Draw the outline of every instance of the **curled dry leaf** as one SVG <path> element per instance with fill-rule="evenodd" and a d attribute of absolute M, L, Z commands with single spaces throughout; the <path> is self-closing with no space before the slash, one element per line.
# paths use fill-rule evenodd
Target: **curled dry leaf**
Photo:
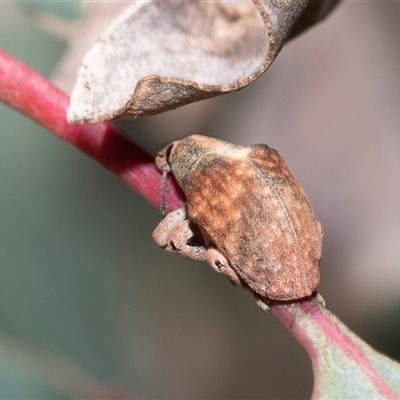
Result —
<path fill-rule="evenodd" d="M 62 90 L 70 95 L 75 84 L 77 70 L 87 52 L 97 41 L 102 34 L 124 10 L 130 7 L 131 3 L 118 1 L 101 2 L 86 0 L 81 1 L 82 14 L 79 19 L 63 27 L 64 38 L 67 39 L 68 46 L 61 59 L 52 74 L 52 81 Z M 60 30 L 60 20 L 57 21 L 51 33 L 55 36 L 54 29 Z M 44 26 L 41 24 L 42 29 L 48 29 L 48 23 Z"/>
<path fill-rule="evenodd" d="M 325 17 L 340 0 L 280 0 L 255 0 L 246 2 L 189 2 L 185 1 L 163 2 L 136 2 L 119 16 L 87 54 L 79 70 L 68 113 L 68 122 L 75 124 L 92 123 L 117 118 L 132 118 L 160 113 L 196 101 L 243 88 L 261 75 L 270 65 L 286 41 Z"/>

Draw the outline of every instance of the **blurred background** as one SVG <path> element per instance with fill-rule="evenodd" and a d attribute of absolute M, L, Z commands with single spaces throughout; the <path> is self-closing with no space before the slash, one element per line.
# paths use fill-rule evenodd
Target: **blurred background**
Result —
<path fill-rule="evenodd" d="M 0 103 L 1 138 L 0 165 L 0 398 L 39 399 L 118 397 L 160 399 L 245 399 L 310 398 L 313 383 L 310 363 L 305 352 L 273 317 L 262 312 L 248 293 L 231 285 L 204 263 L 196 263 L 158 249 L 150 236 L 161 217 L 159 212 L 96 163 L 23 116 Z M 263 142 L 277 149 L 305 190 L 325 232 L 320 291 L 332 311 L 356 333 L 380 350 L 400 360 L 400 107 L 400 2 L 343 2 L 328 19 L 286 45 L 269 70 L 260 79 L 242 91 L 192 105 L 161 115 L 117 124 L 137 142 L 154 154 L 163 143 L 197 132 L 245 145 Z M 75 31 L 73 43 L 85 41 L 85 29 L 77 20 L 82 13 L 79 2 L 33 3 L 1 2 L 0 7 L 0 46 L 44 75 L 65 82 L 67 42 Z"/>

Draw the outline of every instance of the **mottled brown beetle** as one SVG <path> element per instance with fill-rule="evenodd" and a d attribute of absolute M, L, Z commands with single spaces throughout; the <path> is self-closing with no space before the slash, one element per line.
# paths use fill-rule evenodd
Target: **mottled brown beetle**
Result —
<path fill-rule="evenodd" d="M 187 206 L 166 215 L 153 232 L 153 238 L 160 247 L 196 260 L 207 261 L 216 271 L 224 274 L 235 284 L 247 286 L 260 296 L 282 301 L 297 299 L 311 295 L 319 282 L 319 262 L 322 250 L 322 227 L 315 217 L 305 194 L 277 152 L 263 143 L 245 148 L 216 139 L 198 135 L 193 135 L 172 143 L 161 150 L 156 158 L 156 165 L 165 174 L 171 171 L 186 196 Z"/>

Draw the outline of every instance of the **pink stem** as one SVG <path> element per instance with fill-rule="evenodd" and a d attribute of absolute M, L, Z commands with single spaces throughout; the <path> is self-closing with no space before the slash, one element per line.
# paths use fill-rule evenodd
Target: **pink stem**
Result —
<path fill-rule="evenodd" d="M 116 127 L 109 123 L 103 123 L 80 126 L 71 126 L 66 119 L 66 112 L 68 105 L 68 97 L 41 76 L 0 49 L 0 100 L 34 120 L 91 157 L 116 175 L 124 182 L 152 204 L 159 207 L 161 198 L 161 175 L 154 165 L 152 157 L 122 134 Z M 368 364 L 365 355 L 360 350 L 350 334 L 346 334 L 343 326 L 339 330 L 340 322 L 335 323 L 328 311 L 319 305 L 316 300 L 311 298 L 289 303 L 271 302 L 270 307 L 271 313 L 282 323 L 307 351 L 313 363 L 314 371 L 317 375 L 319 357 L 314 334 L 308 327 L 316 328 L 320 336 L 327 338 L 331 345 L 341 346 L 359 362 L 383 395 L 389 398 L 395 398 L 392 392 Z M 169 177 L 167 184 L 167 194 L 168 212 L 181 207 L 185 202 L 183 194 L 173 179 Z"/>
<path fill-rule="evenodd" d="M 160 203 L 161 174 L 154 165 L 153 158 L 123 135 L 116 127 L 109 123 L 102 123 L 90 125 L 76 126 L 68 124 L 66 117 L 66 112 L 68 105 L 68 97 L 41 76 L 0 49 L 0 100 L 36 121 L 64 140 L 68 142 L 94 159 L 119 177 L 124 182 L 152 204 L 158 207 Z M 325 335 L 329 336 L 329 332 L 338 332 L 319 305 L 312 299 L 305 299 L 296 302 L 286 303 L 272 302 L 270 306 L 271 312 L 291 333 L 308 352 L 316 368 L 315 361 L 317 357 L 314 339 L 308 330 L 299 323 L 299 315 L 303 321 L 316 321 L 325 331 Z M 169 211 L 176 209 L 184 204 L 184 197 L 181 191 L 173 179 L 169 178 L 168 182 L 167 197 Z M 347 341 L 347 351 L 353 351 L 356 356 L 361 357 L 352 341 Z M 337 335 L 336 339 L 343 342 L 346 338 Z"/>
<path fill-rule="evenodd" d="M 160 199 L 161 176 L 154 164 L 152 157 L 122 134 L 114 125 L 107 123 L 79 126 L 69 125 L 66 119 L 66 112 L 69 101 L 68 97 L 57 88 L 37 73 L 0 49 L 0 100 L 41 124 L 53 133 L 93 158 L 116 175 L 124 182 L 152 204 L 159 207 Z M 169 211 L 179 208 L 184 204 L 184 196 L 174 180 L 170 177 L 168 181 L 167 200 Z"/>
<path fill-rule="evenodd" d="M 66 112 L 69 100 L 65 94 L 37 73 L 0 49 L 0 100 L 38 122 L 41 125 L 47 128 L 53 133 L 93 158 L 116 175 L 123 181 L 152 204 L 158 207 L 160 203 L 161 174 L 155 167 L 152 157 L 122 134 L 115 126 L 109 123 L 100 123 L 91 125 L 75 126 L 68 124 L 66 117 Z M 169 211 L 179 208 L 184 204 L 184 197 L 181 191 L 173 179 L 169 177 L 167 197 Z M 274 316 L 286 325 L 292 315 L 275 312 Z"/>

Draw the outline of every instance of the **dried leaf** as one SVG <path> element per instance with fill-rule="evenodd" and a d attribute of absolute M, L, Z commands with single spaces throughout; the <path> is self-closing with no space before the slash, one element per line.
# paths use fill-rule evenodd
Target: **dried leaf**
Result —
<path fill-rule="evenodd" d="M 67 31 L 68 48 L 63 55 L 53 75 L 52 81 L 60 88 L 67 93 L 71 94 L 76 78 L 76 72 L 88 50 L 94 45 L 105 30 L 124 10 L 130 7 L 131 3 L 118 1 L 96 2 L 85 0 L 82 3 L 82 17 L 72 24 L 70 23 L 62 28 L 64 35 Z M 60 32 L 60 21 L 57 21 L 56 27 Z M 54 36 L 54 29 L 52 29 L 53 33 Z"/>
<path fill-rule="evenodd" d="M 337 4 L 339 0 L 310 1 L 302 0 L 275 1 L 271 0 L 255 0 L 251 2 L 188 2 L 184 1 L 166 2 L 142 2 L 133 4 L 118 17 L 89 52 L 79 70 L 76 85 L 72 94 L 68 117 L 69 122 L 75 124 L 92 123 L 115 118 L 135 118 L 139 116 L 151 115 L 179 107 L 185 104 L 243 88 L 262 74 L 270 65 L 286 41 L 321 19 Z"/>

